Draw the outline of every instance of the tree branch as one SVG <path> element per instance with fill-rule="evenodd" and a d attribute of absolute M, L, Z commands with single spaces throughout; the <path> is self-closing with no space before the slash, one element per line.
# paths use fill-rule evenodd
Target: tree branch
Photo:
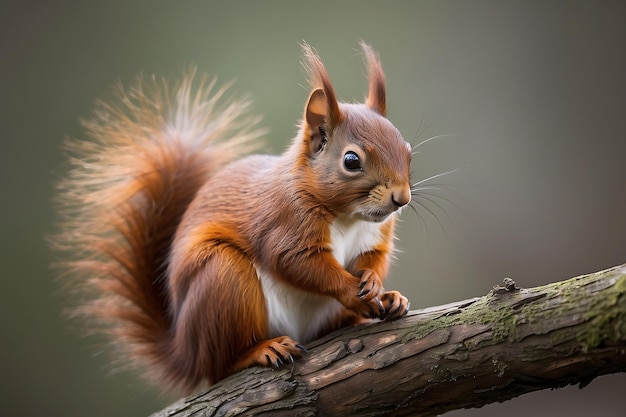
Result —
<path fill-rule="evenodd" d="M 314 416 L 435 415 L 454 409 L 483 406 L 488 403 L 505 400 L 535 390 L 578 384 L 583 387 L 599 375 L 626 371 L 626 264 L 600 272 L 530 289 L 520 289 L 509 279 L 483 297 L 411 312 L 405 318 L 389 323 L 377 323 L 340 330 L 308 345 L 310 354 L 290 368 L 278 370 L 251 368 L 225 379 L 204 392 L 181 400 L 152 417 L 177 416 Z"/>

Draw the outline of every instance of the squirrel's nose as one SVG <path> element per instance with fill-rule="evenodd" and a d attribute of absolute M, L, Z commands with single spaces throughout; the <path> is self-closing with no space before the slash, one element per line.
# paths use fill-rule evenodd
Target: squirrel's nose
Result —
<path fill-rule="evenodd" d="M 392 188 L 391 198 L 392 202 L 395 206 L 397 208 L 403 207 L 409 203 L 411 199 L 411 194 L 409 185 L 399 185 Z"/>

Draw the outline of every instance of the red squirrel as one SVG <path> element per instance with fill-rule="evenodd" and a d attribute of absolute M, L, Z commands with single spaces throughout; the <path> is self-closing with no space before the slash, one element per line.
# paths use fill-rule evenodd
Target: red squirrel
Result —
<path fill-rule="evenodd" d="M 312 48 L 303 44 L 304 64 L 309 73 L 312 88 L 297 135 L 281 156 L 251 154 L 259 146 L 261 134 L 247 112 L 248 102 L 231 101 L 221 106 L 224 93 L 205 77 L 198 87 L 192 73 L 174 90 L 156 80 L 121 93 L 117 104 L 100 103 L 93 119 L 84 123 L 91 140 L 70 143 L 73 167 L 62 185 L 62 199 L 68 213 L 61 242 L 76 258 L 67 263 L 91 295 L 81 311 L 106 324 L 105 330 L 125 348 L 132 363 L 139 363 L 164 389 L 180 388 L 187 393 L 202 384 L 212 384 L 243 368 L 254 366 L 280 367 L 305 353 L 304 344 L 336 329 L 374 319 L 392 320 L 407 314 L 409 301 L 397 291 L 384 291 L 382 283 L 389 269 L 397 213 L 411 201 L 410 168 L 412 148 L 386 117 L 385 78 L 377 54 L 363 42 L 362 46 L 369 75 L 369 90 L 364 104 L 339 103 L 322 61 Z"/>

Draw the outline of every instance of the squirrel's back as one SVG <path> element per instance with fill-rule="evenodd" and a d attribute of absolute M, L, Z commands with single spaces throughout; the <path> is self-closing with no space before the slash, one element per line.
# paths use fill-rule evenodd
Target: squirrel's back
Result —
<path fill-rule="evenodd" d="M 224 89 L 214 90 L 214 83 L 206 79 L 196 80 L 192 71 L 180 85 L 170 88 L 165 81 L 140 79 L 135 87 L 126 91 L 120 87 L 114 102 L 99 102 L 93 118 L 84 123 L 90 140 L 67 142 L 72 166 L 66 179 L 61 182 L 60 204 L 64 212 L 62 231 L 54 242 L 74 258 L 63 265 L 78 282 L 74 288 L 89 295 L 89 300 L 73 311 L 96 321 L 109 333 L 130 360 L 129 366 L 138 365 L 149 374 L 170 386 L 179 385 L 185 379 L 174 370 L 166 368 L 169 347 L 167 333 L 172 329 L 166 275 L 174 234 L 188 206 L 207 179 L 227 164 L 256 148 L 261 131 L 253 129 L 256 121 L 247 116 L 248 103 L 244 101 L 228 101 L 224 99 Z"/>

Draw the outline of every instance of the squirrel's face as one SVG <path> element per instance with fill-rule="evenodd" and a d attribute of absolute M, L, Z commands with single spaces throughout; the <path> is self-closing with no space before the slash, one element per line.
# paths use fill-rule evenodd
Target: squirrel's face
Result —
<path fill-rule="evenodd" d="M 312 77 L 313 90 L 306 105 L 303 121 L 299 156 L 303 158 L 312 171 L 306 182 L 309 187 L 307 192 L 334 214 L 353 217 L 374 222 L 381 222 L 402 207 L 408 204 L 411 198 L 410 175 L 411 146 L 405 141 L 397 129 L 385 118 L 386 110 L 385 77 L 377 55 L 367 44 L 361 43 L 368 69 L 369 90 L 364 104 L 351 104 L 339 103 L 323 63 L 308 45 L 304 46 L 306 65 Z"/>
<path fill-rule="evenodd" d="M 353 216 L 367 221 L 380 222 L 410 202 L 410 173 L 411 147 L 403 138 L 399 131 L 385 118 L 364 105 L 354 104 L 341 104 L 342 121 L 327 133 L 322 125 L 322 134 L 324 138 L 310 165 L 315 172 L 314 177 L 318 179 L 318 188 L 327 207 L 338 215 Z"/>

